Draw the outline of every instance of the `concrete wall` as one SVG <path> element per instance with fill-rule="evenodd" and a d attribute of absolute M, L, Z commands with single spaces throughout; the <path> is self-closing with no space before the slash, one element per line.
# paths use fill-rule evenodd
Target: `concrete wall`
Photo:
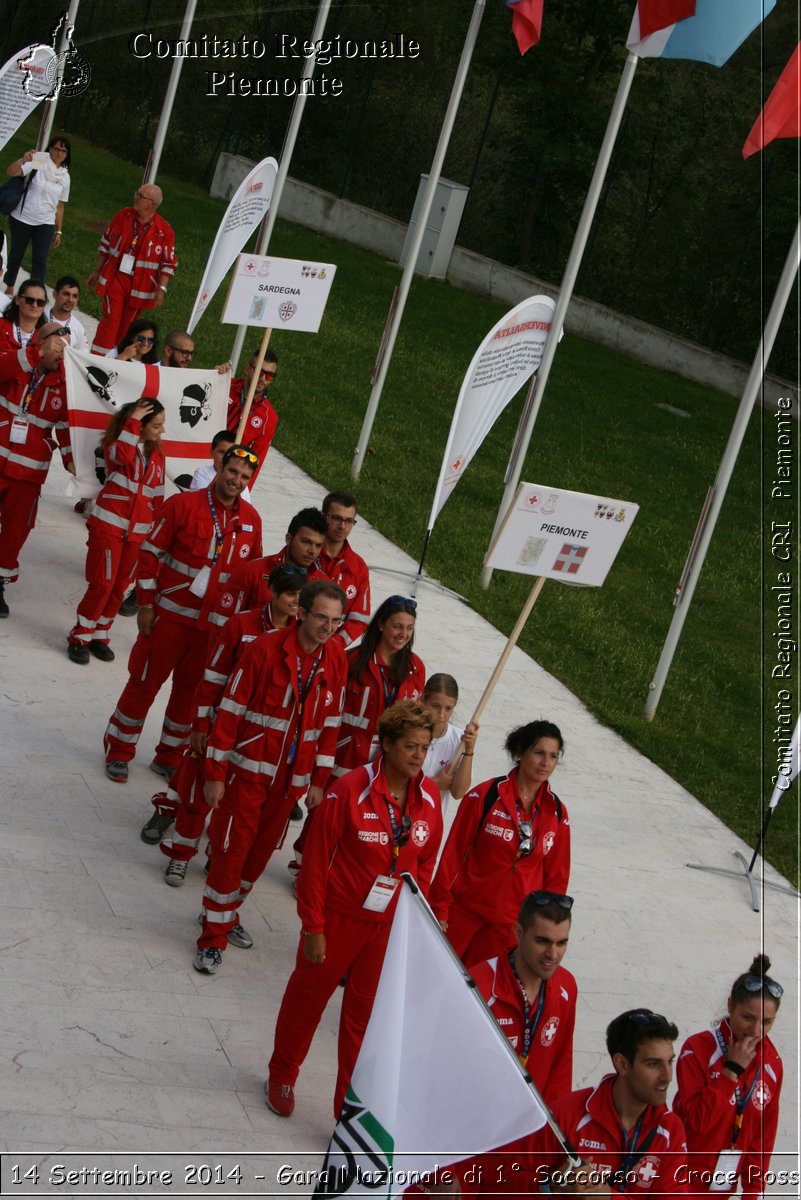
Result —
<path fill-rule="evenodd" d="M 565 325 L 567 331 L 643 362 L 739 398 L 744 390 L 750 366 L 675 336 L 635 318 L 619 314 L 595 302 L 573 296 Z M 278 214 L 284 219 L 373 252 L 395 263 L 400 257 L 407 228 L 406 224 L 289 177 L 282 195 Z M 511 306 L 533 294 L 541 293 L 555 297 L 558 289 L 553 285 L 456 245 L 446 274 L 449 283 Z M 228 199 L 254 163 L 239 156 L 223 154 L 219 157 L 210 194 Z M 778 396 L 793 396 L 793 415 L 799 418 L 799 398 L 797 386 L 780 377 L 766 374 L 761 404 L 772 409 Z"/>

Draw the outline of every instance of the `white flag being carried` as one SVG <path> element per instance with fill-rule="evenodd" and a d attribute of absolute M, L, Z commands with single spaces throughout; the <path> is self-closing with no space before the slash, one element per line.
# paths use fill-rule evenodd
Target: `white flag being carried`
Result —
<path fill-rule="evenodd" d="M 97 496 L 100 485 L 96 472 L 95 451 L 112 414 L 124 405 L 145 397 L 158 399 L 164 406 L 166 419 L 162 442 L 167 478 L 187 488 L 195 469 L 210 462 L 210 444 L 214 435 L 226 427 L 230 375 L 211 370 L 172 368 L 118 360 L 76 351 L 67 347 L 64 360 L 70 437 L 76 473 L 77 494 L 84 499 Z"/>
<path fill-rule="evenodd" d="M 317 1181 L 315 1196 L 356 1196 L 389 1197 L 425 1174 L 504 1145 L 545 1125 L 547 1112 L 510 1046 L 444 938 L 424 900 L 405 882 L 394 917 L 373 1009 L 343 1108 Z"/>

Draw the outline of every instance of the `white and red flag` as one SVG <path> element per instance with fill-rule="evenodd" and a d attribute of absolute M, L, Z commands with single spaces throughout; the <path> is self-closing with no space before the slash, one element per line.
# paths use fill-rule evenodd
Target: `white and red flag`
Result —
<path fill-rule="evenodd" d="M 799 43 L 778 80 L 749 134 L 742 151 L 743 157 L 747 157 L 759 151 L 776 138 L 798 138 L 801 134 L 801 43 Z"/>
<path fill-rule="evenodd" d="M 157 399 L 164 405 L 166 418 L 162 441 L 168 479 L 187 487 L 195 470 L 210 461 L 210 443 L 215 434 L 225 428 L 230 377 L 211 370 L 168 368 L 107 358 L 67 348 L 64 359 L 71 444 L 76 471 L 77 494 L 82 498 L 93 498 L 99 490 L 100 484 L 95 472 L 95 451 L 112 414 L 124 405 L 145 397 Z"/>

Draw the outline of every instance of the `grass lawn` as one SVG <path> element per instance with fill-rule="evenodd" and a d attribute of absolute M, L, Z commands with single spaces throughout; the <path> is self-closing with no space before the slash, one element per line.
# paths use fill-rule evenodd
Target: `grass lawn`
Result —
<path fill-rule="evenodd" d="M 738 401 L 567 335 L 557 355 L 523 475 L 524 480 L 637 502 L 641 510 L 603 589 L 575 589 L 548 581 L 521 640 L 521 646 L 576 693 L 596 715 L 666 770 L 753 846 L 775 769 L 774 712 L 778 685 L 792 691 L 793 722 L 798 709 L 798 670 L 780 685 L 762 670 L 762 647 L 775 627 L 776 605 L 769 591 L 778 564 L 763 554 L 763 497 L 768 497 L 775 453 L 775 420 L 754 415 L 656 717 L 650 724 L 641 716 L 645 698 L 672 615 L 672 598 L 708 487 L 715 477 Z M 465 370 L 480 340 L 504 308 L 436 281 L 414 281 L 358 490 L 363 515 L 415 557 L 419 557 L 452 411 Z M 275 399 L 281 419 L 276 446 L 327 487 L 350 487 L 351 462 L 369 394 L 370 373 L 399 268 L 372 255 L 280 221 L 270 247 L 274 254 L 335 262 L 337 274 L 319 335 L 274 332 L 271 342 L 282 363 Z M 477 582 L 501 494 L 503 474 L 522 402 L 520 395 L 498 422 L 437 521 L 426 566 L 505 633 L 509 631 L 531 587 L 529 578 L 497 573 L 488 593 Z M 141 181 L 141 170 L 73 139 L 73 189 L 65 220 L 64 248 L 50 257 L 50 279 L 67 270 L 84 278 L 94 264 L 99 232 Z M 185 324 L 224 204 L 165 174 L 163 213 L 174 227 L 181 266 L 159 317 L 162 333 Z M 798 790 L 779 807 L 767 844 L 768 859 L 794 881 L 798 878 Z M 198 366 L 210 365 L 229 356 L 234 329 L 219 325 L 223 288 L 196 331 Z M 34 143 L 32 123 L 5 148 L 4 163 Z M 541 714 L 535 697 L 527 697 L 511 721 Z M 84 296 L 82 306 L 99 314 L 97 298 Z M 765 481 L 762 468 L 761 422 L 765 423 Z M 723 840 L 719 857 L 724 864 L 731 849 Z"/>

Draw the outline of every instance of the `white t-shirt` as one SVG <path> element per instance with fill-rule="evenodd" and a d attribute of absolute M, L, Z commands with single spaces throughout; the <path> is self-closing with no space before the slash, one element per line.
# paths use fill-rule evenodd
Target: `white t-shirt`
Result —
<path fill-rule="evenodd" d="M 196 469 L 190 485 L 190 491 L 206 489 L 214 479 L 216 474 L 213 462 Z M 241 494 L 243 499 L 247 502 L 251 502 L 251 497 L 250 490 L 246 487 Z"/>
<path fill-rule="evenodd" d="M 67 318 L 61 322 L 62 326 L 70 329 L 70 345 L 73 349 L 81 351 L 89 351 L 89 346 L 84 327 L 73 310 Z M 53 307 L 51 304 L 50 308 L 45 310 L 45 316 L 47 321 L 59 320 L 53 314 Z"/>
<path fill-rule="evenodd" d="M 23 223 L 33 226 L 55 224 L 56 210 L 58 203 L 68 201 L 70 189 L 70 176 L 66 167 L 56 166 L 51 160 L 45 167 L 36 169 L 36 173 L 28 186 L 24 200 L 13 211 L 11 216 Z M 26 178 L 35 169 L 30 161 L 22 165 L 22 173 Z"/>
<path fill-rule="evenodd" d="M 432 739 L 423 767 L 423 774 L 427 777 L 433 779 L 446 767 L 450 764 L 457 754 L 464 730 L 450 723 L 441 737 Z M 442 794 L 442 812 L 446 814 L 451 795 L 450 790 L 444 790 Z"/>

